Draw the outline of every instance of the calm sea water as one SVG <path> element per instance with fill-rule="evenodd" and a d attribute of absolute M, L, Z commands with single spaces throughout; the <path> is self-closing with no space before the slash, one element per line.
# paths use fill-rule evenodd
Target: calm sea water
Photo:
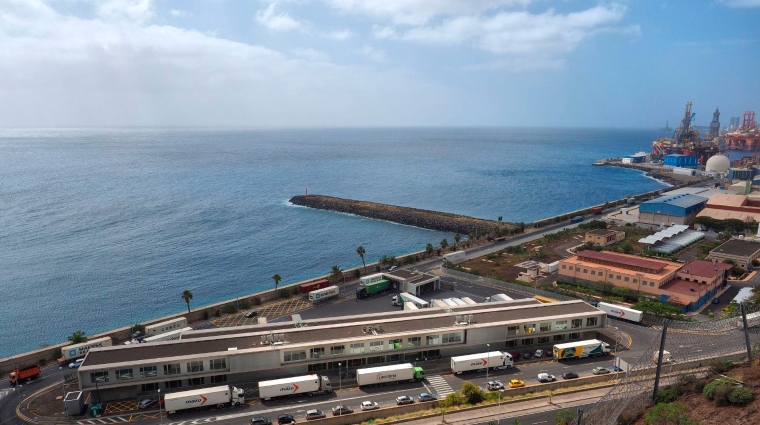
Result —
<path fill-rule="evenodd" d="M 354 249 L 363 244 L 367 261 L 420 249 L 453 235 L 356 217 L 287 205 L 289 197 L 308 192 L 357 199 L 512 221 L 529 221 L 665 186 L 633 170 L 590 166 L 595 159 L 621 156 L 649 146 L 660 134 L 652 131 L 555 129 L 469 129 L 208 130 L 130 129 L 0 130 L 0 285 L 3 295 L 0 334 L 0 358 L 62 341 L 76 329 L 91 334 L 180 311 L 186 308 L 179 294 L 187 288 L 194 293 L 193 308 L 273 287 L 272 274 L 279 273 L 286 284 L 327 273 L 334 263 L 346 268 L 362 264 Z"/>

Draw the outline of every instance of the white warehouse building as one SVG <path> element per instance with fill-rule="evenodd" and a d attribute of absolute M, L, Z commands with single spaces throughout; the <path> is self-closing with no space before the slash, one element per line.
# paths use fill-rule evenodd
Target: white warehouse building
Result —
<path fill-rule="evenodd" d="M 157 391 L 168 392 L 227 383 L 250 382 L 310 373 L 337 374 L 338 362 L 352 370 L 369 366 L 449 357 L 483 351 L 489 343 L 492 349 L 510 351 L 514 349 L 548 347 L 556 343 L 596 338 L 598 331 L 606 326 L 606 313 L 579 300 L 543 304 L 532 298 L 490 303 L 415 310 L 384 312 L 381 317 L 375 314 L 336 317 L 301 321 L 299 328 L 292 322 L 284 322 L 183 332 L 181 340 L 91 349 L 77 372 L 81 390 L 97 390 L 102 400 L 129 398 Z"/>

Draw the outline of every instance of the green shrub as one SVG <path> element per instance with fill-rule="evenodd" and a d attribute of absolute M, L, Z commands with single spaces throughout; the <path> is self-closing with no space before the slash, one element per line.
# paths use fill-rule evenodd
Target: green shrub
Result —
<path fill-rule="evenodd" d="M 238 310 L 237 306 L 233 304 L 230 304 L 223 307 L 223 313 L 228 314 L 234 314 L 238 312 Z"/>
<path fill-rule="evenodd" d="M 741 405 L 744 405 L 750 402 L 754 399 L 754 395 L 752 391 L 746 388 L 734 388 L 731 392 L 728 399 L 730 403 Z"/>
<path fill-rule="evenodd" d="M 645 415 L 645 421 L 646 425 L 698 425 L 687 417 L 684 406 L 678 403 L 662 403 L 657 405 Z"/>
<path fill-rule="evenodd" d="M 355 269 L 354 272 L 354 277 L 358 279 L 359 278 L 361 277 L 361 270 L 359 269 Z"/>
<path fill-rule="evenodd" d="M 731 386 L 727 385 L 720 385 L 715 388 L 714 395 L 714 400 L 718 406 L 724 406 L 729 404 L 729 398 L 732 392 L 735 388 Z"/>
<path fill-rule="evenodd" d="M 671 403 L 677 400 L 681 394 L 679 390 L 674 387 L 668 386 L 657 392 L 656 403 Z"/>
<path fill-rule="evenodd" d="M 456 393 L 451 393 L 447 395 L 445 399 L 439 402 L 439 407 L 454 407 L 462 405 L 465 401 L 460 394 L 455 392 Z"/>
<path fill-rule="evenodd" d="M 466 381 L 462 386 L 461 393 L 467 403 L 472 405 L 477 404 L 483 401 L 483 393 L 481 389 L 470 381 Z"/>
<path fill-rule="evenodd" d="M 288 288 L 284 288 L 286 289 L 281 289 L 279 292 L 279 297 L 282 298 L 286 298 L 284 299 L 290 298 L 292 294 L 290 289 Z"/>
<path fill-rule="evenodd" d="M 725 378 L 721 378 L 712 381 L 704 386 L 702 393 L 704 395 L 711 400 L 714 399 L 717 388 L 721 386 L 726 386 L 730 387 L 732 384 L 734 382 Z"/>
<path fill-rule="evenodd" d="M 221 315 L 221 311 L 218 309 L 216 309 L 215 314 L 214 313 L 215 317 L 220 317 Z"/>
<path fill-rule="evenodd" d="M 62 350 L 59 346 L 59 348 L 54 349 L 53 354 L 53 359 L 58 359 L 63 357 L 62 354 Z"/>
<path fill-rule="evenodd" d="M 259 296 L 255 296 L 253 297 L 252 298 L 252 304 L 255 306 L 261 305 L 261 299 Z"/>
<path fill-rule="evenodd" d="M 734 362 L 730 360 L 720 360 L 715 362 L 711 365 L 714 370 L 718 373 L 722 374 L 731 370 L 734 366 Z"/>
<path fill-rule="evenodd" d="M 706 380 L 702 379 L 698 379 L 692 384 L 691 385 L 689 389 L 691 393 L 698 394 L 703 393 L 704 388 L 706 385 Z"/>
<path fill-rule="evenodd" d="M 208 310 L 204 310 L 203 315 L 203 320 L 208 320 L 210 315 Z"/>
<path fill-rule="evenodd" d="M 572 423 L 577 417 L 576 412 L 571 409 L 562 409 L 556 413 L 555 420 L 558 425 L 568 425 Z"/>

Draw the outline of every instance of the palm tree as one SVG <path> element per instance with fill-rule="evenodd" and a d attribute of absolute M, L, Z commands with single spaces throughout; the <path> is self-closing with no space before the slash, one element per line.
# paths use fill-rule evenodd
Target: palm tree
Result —
<path fill-rule="evenodd" d="M 434 248 L 432 244 L 430 243 L 428 243 L 425 249 L 426 253 L 429 256 L 433 254 Z"/>
<path fill-rule="evenodd" d="M 359 246 L 356 251 L 359 256 L 361 257 L 363 263 L 365 274 L 366 272 L 366 264 L 364 259 L 364 255 L 366 252 L 363 246 Z"/>
<path fill-rule="evenodd" d="M 75 332 L 70 336 L 68 338 L 69 341 L 75 344 L 82 343 L 87 341 L 87 337 L 85 336 L 85 332 L 80 330 Z"/>
<path fill-rule="evenodd" d="M 280 275 L 278 274 L 276 274 L 272 276 L 273 281 L 274 279 L 275 285 L 275 296 L 277 292 L 277 288 L 279 283 L 282 279 Z"/>
<path fill-rule="evenodd" d="M 390 256 L 387 261 L 389 265 L 393 266 L 396 265 L 397 260 L 395 256 Z"/>
<path fill-rule="evenodd" d="M 190 290 L 186 290 L 182 293 L 181 297 L 187 304 L 188 309 L 188 313 L 190 313 L 190 302 L 193 298 L 193 294 Z"/>
<path fill-rule="evenodd" d="M 385 266 L 388 262 L 388 257 L 387 255 L 383 255 L 380 259 L 379 262 L 381 270 L 382 270 L 383 266 Z"/>
<path fill-rule="evenodd" d="M 448 243 L 447 239 L 444 238 L 440 243 L 441 248 L 444 250 L 445 250 L 448 245 Z"/>
<path fill-rule="evenodd" d="M 455 247 L 459 243 L 461 239 L 461 235 L 458 233 L 457 232 L 454 236 L 455 243 Z"/>
<path fill-rule="evenodd" d="M 331 269 L 331 275 L 333 278 L 334 279 L 339 279 L 343 276 L 341 268 L 337 265 L 333 265 Z"/>

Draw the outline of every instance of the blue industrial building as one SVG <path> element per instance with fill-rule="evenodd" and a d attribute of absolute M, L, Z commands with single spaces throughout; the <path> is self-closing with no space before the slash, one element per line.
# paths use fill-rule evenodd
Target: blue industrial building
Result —
<path fill-rule="evenodd" d="M 682 194 L 678 195 L 665 196 L 652 200 L 641 203 L 639 209 L 639 222 L 651 224 L 688 224 L 706 205 L 708 199 L 700 196 L 689 194 Z"/>
<path fill-rule="evenodd" d="M 680 167 L 697 167 L 700 165 L 698 156 L 692 156 L 677 154 L 670 154 L 664 156 L 664 160 L 663 164 L 667 166 Z"/>
<path fill-rule="evenodd" d="M 728 178 L 732 180 L 752 180 L 755 173 L 755 169 L 734 168 L 729 169 Z"/>

